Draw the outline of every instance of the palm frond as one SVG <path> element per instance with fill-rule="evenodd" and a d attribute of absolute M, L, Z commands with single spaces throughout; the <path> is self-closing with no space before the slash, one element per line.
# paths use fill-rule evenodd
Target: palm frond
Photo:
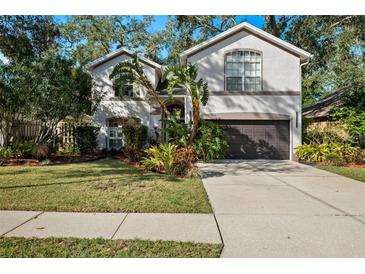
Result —
<path fill-rule="evenodd" d="M 203 82 L 201 89 L 202 91 L 201 101 L 204 107 L 205 105 L 206 107 L 209 97 L 209 91 L 207 82 Z"/>

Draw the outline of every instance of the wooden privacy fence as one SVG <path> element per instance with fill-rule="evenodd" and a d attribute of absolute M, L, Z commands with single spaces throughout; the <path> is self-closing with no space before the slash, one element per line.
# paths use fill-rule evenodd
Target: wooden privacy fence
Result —
<path fill-rule="evenodd" d="M 37 135 L 37 133 L 40 129 L 41 127 L 41 123 L 37 121 L 25 121 L 27 122 L 21 121 L 23 122 L 14 123 L 10 130 L 10 134 L 11 138 L 10 141 L 13 143 L 23 143 L 25 142 L 34 140 Z M 0 133 L 0 145 L 3 145 L 5 140 L 4 139 L 4 135 L 3 137 Z"/>
<path fill-rule="evenodd" d="M 28 141 L 32 141 L 36 138 L 37 134 L 41 127 L 41 123 L 37 121 L 31 121 L 19 123 L 11 129 L 11 137 L 12 135 L 11 142 L 14 143 L 23 143 Z M 78 123 L 60 121 L 56 128 L 56 136 L 52 143 L 59 143 L 59 147 L 63 147 L 68 144 L 75 144 L 75 133 L 76 127 L 80 124 Z M 4 140 L 0 133 L 0 145 L 3 145 Z"/>

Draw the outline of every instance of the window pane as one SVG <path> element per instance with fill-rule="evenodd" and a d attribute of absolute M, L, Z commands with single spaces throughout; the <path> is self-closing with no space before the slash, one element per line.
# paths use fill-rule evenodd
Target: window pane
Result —
<path fill-rule="evenodd" d="M 250 57 L 248 53 L 244 52 L 246 53 L 244 57 L 244 61 L 247 62 L 251 61 L 250 60 Z"/>
<path fill-rule="evenodd" d="M 254 51 L 235 51 L 226 54 L 226 63 L 225 67 L 226 83 L 226 90 L 261 90 L 261 54 Z"/>
<path fill-rule="evenodd" d="M 240 77 L 228 77 L 227 76 L 226 81 L 227 90 L 242 90 L 242 78 Z"/>

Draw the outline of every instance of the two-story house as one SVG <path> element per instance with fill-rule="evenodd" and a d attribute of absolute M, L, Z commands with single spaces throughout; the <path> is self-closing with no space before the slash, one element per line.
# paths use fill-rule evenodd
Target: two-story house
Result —
<path fill-rule="evenodd" d="M 199 71 L 199 78 L 203 78 L 208 83 L 210 94 L 207 106 L 201 108 L 201 119 L 213 120 L 222 125 L 228 136 L 230 148 L 227 157 L 232 158 L 253 159 L 257 158 L 272 159 L 295 159 L 294 148 L 301 144 L 301 67 L 308 62 L 310 54 L 264 31 L 244 22 L 200 44 L 181 53 L 180 62 L 183 66 L 189 63 L 196 63 Z M 157 104 L 147 97 L 143 88 L 131 85 L 125 87 L 128 96 L 119 97 L 113 90 L 109 75 L 116 64 L 130 59 L 133 53 L 124 48 L 122 48 L 93 62 L 89 65 L 95 84 L 95 92 L 102 93 L 104 96 L 94 116 L 94 120 L 101 128 L 99 136 L 99 147 L 108 149 L 119 148 L 122 144 L 121 124 L 127 119 L 139 122 L 148 126 L 150 138 L 156 138 L 161 127 L 161 110 Z M 141 56 L 140 61 L 154 86 L 159 93 L 167 98 L 165 84 L 160 81 L 163 70 L 162 66 Z M 176 89 L 173 102 L 169 102 L 168 107 L 172 109 L 181 109 L 182 119 L 188 124 L 192 117 L 191 100 L 183 90 Z"/>

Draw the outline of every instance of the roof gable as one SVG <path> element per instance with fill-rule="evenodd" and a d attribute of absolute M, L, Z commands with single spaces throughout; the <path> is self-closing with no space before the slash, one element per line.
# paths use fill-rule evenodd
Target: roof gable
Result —
<path fill-rule="evenodd" d="M 135 53 L 129 50 L 124 47 L 122 47 L 112 52 L 97 59 L 92 62 L 91 62 L 85 66 L 89 69 L 92 69 L 106 62 L 123 54 L 128 54 L 126 55 L 133 56 L 134 54 Z M 156 69 L 161 69 L 161 65 L 154 62 L 144 57 L 140 56 L 138 56 L 139 60 L 149 66 Z"/>
<path fill-rule="evenodd" d="M 209 47 L 227 38 L 243 30 L 244 30 L 262 39 L 266 40 L 279 47 L 283 48 L 289 52 L 298 56 L 303 61 L 307 60 L 311 55 L 311 54 L 297 47 L 274 36 L 246 22 L 243 22 L 230 29 L 215 36 L 210 39 L 199 44 L 185 51 L 180 54 L 180 62 L 185 65 L 188 57 L 192 56 L 204 49 Z"/>

